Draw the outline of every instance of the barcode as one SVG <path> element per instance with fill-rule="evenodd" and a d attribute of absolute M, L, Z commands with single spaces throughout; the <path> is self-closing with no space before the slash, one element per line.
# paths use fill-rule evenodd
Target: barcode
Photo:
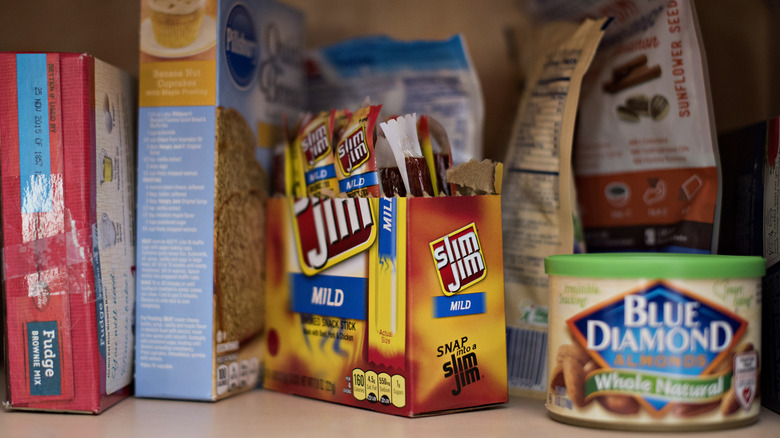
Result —
<path fill-rule="evenodd" d="M 510 387 L 528 390 L 544 391 L 546 379 L 547 345 L 547 332 L 507 327 L 508 382 Z"/>

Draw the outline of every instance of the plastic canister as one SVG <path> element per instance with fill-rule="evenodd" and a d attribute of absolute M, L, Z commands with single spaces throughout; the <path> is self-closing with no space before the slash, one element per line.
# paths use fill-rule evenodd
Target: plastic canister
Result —
<path fill-rule="evenodd" d="M 765 272 L 765 260 L 759 257 L 657 253 L 602 253 L 550 256 L 544 262 L 550 278 L 547 408 L 551 417 L 562 422 L 605 428 L 640 430 L 680 430 L 725 428 L 752 423 L 757 419 L 760 409 L 759 389 L 761 330 L 761 278 Z"/>

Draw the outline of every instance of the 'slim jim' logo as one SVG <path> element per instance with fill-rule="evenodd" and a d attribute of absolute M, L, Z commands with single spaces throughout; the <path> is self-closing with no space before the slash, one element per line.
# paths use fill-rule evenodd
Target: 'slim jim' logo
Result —
<path fill-rule="evenodd" d="M 450 391 L 455 396 L 459 395 L 465 387 L 480 380 L 481 379 L 476 352 L 476 344 L 468 344 L 468 337 L 464 336 L 463 337 L 442 345 L 437 348 L 437 357 L 442 357 L 446 354 L 449 354 L 449 360 L 443 364 L 444 378 L 452 378 L 456 387 Z"/>
<path fill-rule="evenodd" d="M 295 220 L 294 225 L 299 258 L 305 275 L 313 275 L 343 260 L 368 248 L 376 237 L 374 213 L 369 198 L 344 198 L 326 199 L 305 197 L 297 200 L 292 204 Z"/>
<path fill-rule="evenodd" d="M 445 295 L 450 296 L 455 294 L 483 279 L 487 275 L 484 258 L 475 223 L 472 223 L 460 229 L 430 243 L 431 250 L 438 272 L 440 284 Z"/>
<path fill-rule="evenodd" d="M 309 166 L 314 166 L 312 165 L 326 156 L 330 153 L 330 146 L 327 127 L 325 123 L 321 123 L 321 124 L 306 134 L 302 141 L 302 149 L 304 150 L 305 157 Z"/>
<path fill-rule="evenodd" d="M 337 152 L 341 168 L 345 175 L 349 175 L 355 169 L 368 160 L 369 155 L 364 128 L 365 127 L 361 126 L 345 138 L 337 145 Z"/>

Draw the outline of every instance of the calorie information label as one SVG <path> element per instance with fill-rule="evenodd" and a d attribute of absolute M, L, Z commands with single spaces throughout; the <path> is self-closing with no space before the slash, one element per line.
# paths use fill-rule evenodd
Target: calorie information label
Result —
<path fill-rule="evenodd" d="M 507 280 L 535 290 L 545 290 L 548 285 L 543 263 L 544 257 L 554 252 L 559 245 L 559 225 L 555 219 L 560 208 L 559 188 L 560 144 L 564 110 L 575 62 L 562 62 L 566 60 L 578 59 L 581 52 L 573 50 L 557 54 L 562 58 L 554 62 L 548 62 L 540 80 L 536 83 L 526 104 L 524 116 L 516 128 L 515 143 L 511 146 L 515 152 L 514 158 L 511 162 L 505 185 L 505 192 L 525 195 L 503 197 L 503 209 L 504 241 L 513 243 L 504 247 L 504 260 Z M 519 343 L 508 347 L 509 380 L 519 387 L 540 391 L 544 389 L 544 372 L 535 374 L 533 379 L 529 379 L 527 361 L 539 362 L 543 365 L 532 369 L 544 369 L 544 350 L 540 351 L 535 343 L 522 341 L 533 335 L 534 330 L 522 330 L 524 336 L 513 336 L 509 338 Z M 525 314 L 534 312 L 535 306 L 531 305 L 526 309 L 520 309 Z M 516 327 L 509 327 L 511 333 L 518 333 Z M 545 322 L 537 327 L 547 327 Z"/>
<path fill-rule="evenodd" d="M 543 266 L 543 258 L 559 245 L 558 226 L 552 219 L 560 207 L 559 188 L 560 143 L 564 109 L 569 89 L 572 71 L 579 58 L 581 50 L 569 50 L 558 54 L 561 59 L 550 59 L 540 80 L 536 83 L 525 108 L 524 116 L 517 127 L 513 145 L 514 157 L 509 164 L 506 192 L 528 195 L 524 196 L 508 196 L 503 199 L 504 240 L 513 243 L 505 247 L 505 266 L 517 282 L 535 287 L 546 287 L 547 281 Z M 536 258 L 528 254 L 537 254 Z"/>
<path fill-rule="evenodd" d="M 545 361 L 544 348 L 539 348 L 540 333 L 547 329 L 547 296 L 548 278 L 544 270 L 544 258 L 550 255 L 582 251 L 575 230 L 575 199 L 571 168 L 572 146 L 579 94 L 582 79 L 593 58 L 604 31 L 604 20 L 586 20 L 579 25 L 545 28 L 540 38 L 544 39 L 545 34 L 554 33 L 562 38 L 555 44 L 549 43 L 538 56 L 535 69 L 514 124 L 503 185 L 502 210 L 506 303 L 507 312 L 509 381 L 513 388 L 535 391 L 544 391 L 543 373 Z"/>

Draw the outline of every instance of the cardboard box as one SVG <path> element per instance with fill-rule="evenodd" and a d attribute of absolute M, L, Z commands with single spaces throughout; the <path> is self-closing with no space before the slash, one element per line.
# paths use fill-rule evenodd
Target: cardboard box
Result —
<path fill-rule="evenodd" d="M 7 352 L 6 367 L 8 391 L 6 406 L 15 409 L 99 413 L 129 394 L 133 373 L 134 239 L 135 221 L 135 88 L 129 75 L 88 55 L 51 53 L 28 54 L 0 53 L 0 150 L 2 154 L 3 277 Z"/>
<path fill-rule="evenodd" d="M 262 358 L 264 201 L 268 185 L 268 167 L 276 141 L 282 139 L 280 126 L 284 112 L 295 113 L 303 104 L 303 76 L 301 64 L 303 16 L 288 6 L 266 0 L 187 2 L 170 10 L 157 8 L 158 1 L 142 2 L 140 27 L 139 198 L 137 330 L 136 396 L 214 401 L 257 386 Z"/>
<path fill-rule="evenodd" d="M 761 404 L 780 413 L 780 341 L 777 334 L 780 329 L 780 257 L 780 217 L 777 212 L 780 207 L 780 156 L 778 152 L 780 145 L 780 116 L 720 136 L 719 141 L 723 174 L 723 188 L 722 212 L 719 252 L 725 254 L 763 256 L 767 262 L 767 269 L 762 285 L 761 303 L 762 309 L 762 326 L 760 382 Z"/>
<path fill-rule="evenodd" d="M 475 408 L 507 401 L 507 381 L 500 204 L 500 196 L 474 196 L 470 197 L 402 198 L 297 199 L 294 203 L 280 198 L 269 200 L 268 232 L 267 353 L 264 369 L 264 388 L 402 416 L 417 416 Z"/>

